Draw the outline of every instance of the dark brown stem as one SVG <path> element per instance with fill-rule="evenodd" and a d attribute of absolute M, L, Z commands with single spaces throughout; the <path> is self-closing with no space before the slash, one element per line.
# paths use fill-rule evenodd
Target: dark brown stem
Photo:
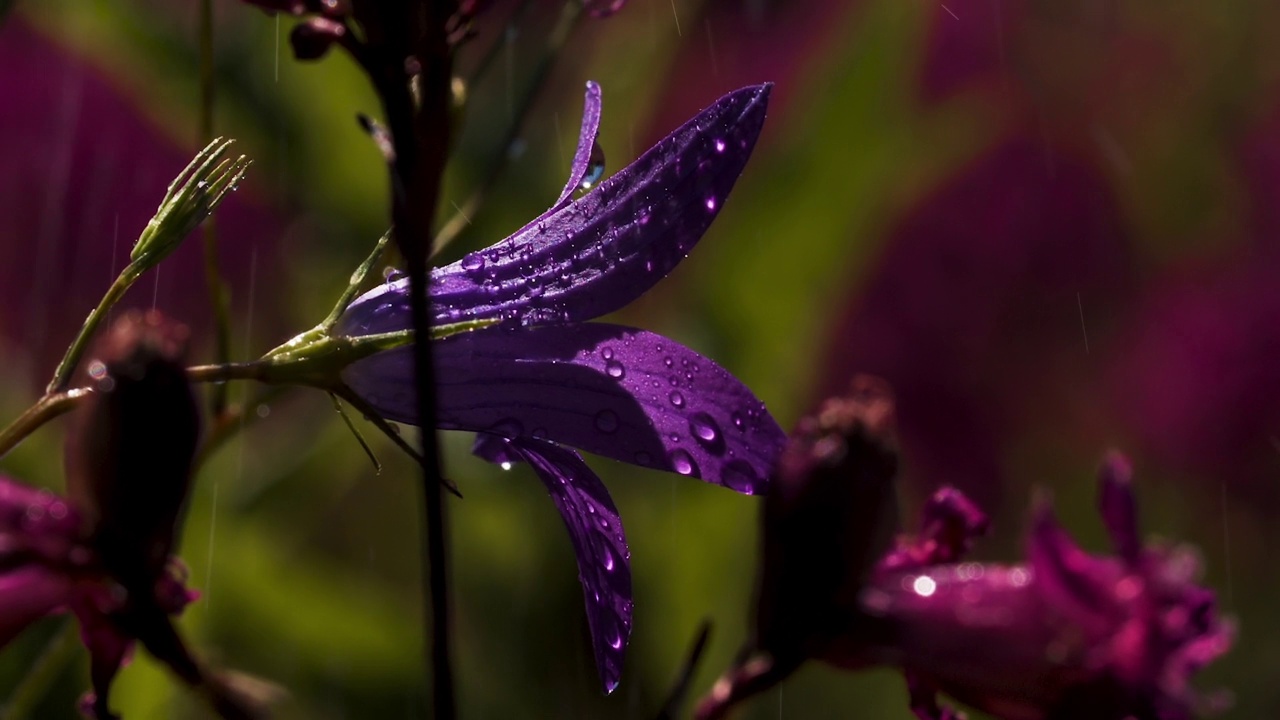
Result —
<path fill-rule="evenodd" d="M 453 720 L 456 716 L 451 657 L 451 618 L 440 450 L 436 430 L 436 392 L 434 363 L 430 343 L 430 305 L 427 268 L 436 209 L 449 142 L 449 118 L 452 59 L 447 33 L 448 21 L 456 11 L 456 3 L 449 0 L 369 0 L 354 4 L 355 19 L 363 26 L 366 42 L 356 58 L 365 68 L 381 100 L 388 129 L 393 141 L 393 157 L 389 158 L 392 196 L 391 209 L 396 244 L 405 260 L 409 278 L 411 315 L 415 332 L 414 357 L 418 415 L 424 463 L 424 520 L 426 539 L 423 570 L 430 609 L 425 622 L 432 673 L 432 717 L 436 720 Z M 409 83 L 415 70 L 419 104 L 416 110 Z"/>

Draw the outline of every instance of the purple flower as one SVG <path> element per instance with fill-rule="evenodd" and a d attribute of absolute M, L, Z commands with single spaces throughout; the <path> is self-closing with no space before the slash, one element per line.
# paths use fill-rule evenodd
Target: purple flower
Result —
<path fill-rule="evenodd" d="M 957 717 L 936 705 L 933 695 L 938 690 L 997 717 L 1018 720 L 1084 717 L 1106 719 L 1185 720 L 1207 705 L 1188 687 L 1191 675 L 1230 649 L 1233 627 L 1217 616 L 1213 592 L 1197 584 L 1200 563 L 1191 549 L 1141 544 L 1128 462 L 1115 452 L 1104 461 L 1099 475 L 1099 509 L 1116 556 L 1086 554 L 1058 524 L 1047 502 L 1040 503 L 1033 516 L 1025 564 L 1012 566 L 956 562 L 972 532 L 941 536 L 931 532 L 901 544 L 885 560 L 861 597 L 863 610 L 890 628 L 887 641 L 872 642 L 852 656 L 829 658 L 832 662 L 872 660 L 902 667 L 908 679 L 914 709 L 921 719 Z M 938 511 L 967 503 L 953 490 L 952 501 L 935 502 L 924 510 L 926 527 L 942 527 Z"/>
<path fill-rule="evenodd" d="M 618 513 L 602 483 L 569 446 L 630 463 L 698 478 L 747 494 L 761 493 L 785 436 L 759 400 L 729 372 L 694 351 L 657 334 L 618 325 L 583 322 L 623 307 L 649 289 L 687 255 L 719 212 L 749 156 L 763 124 L 770 85 L 752 86 L 728 94 L 643 154 L 638 160 L 574 201 L 574 192 L 599 180 L 593 149 L 600 118 L 600 87 L 589 82 L 581 134 L 568 182 L 553 207 L 505 240 L 431 273 L 434 324 L 492 320 L 498 325 L 450 336 L 435 343 L 440 427 L 477 432 L 476 454 L 498 463 L 529 462 L 546 486 L 566 522 L 577 555 L 597 664 L 607 691 L 616 688 L 631 625 L 632 608 L 628 550 Z M 404 347 L 356 362 L 345 370 L 343 380 L 389 420 L 415 422 L 411 352 Z M 336 330 L 350 337 L 410 328 L 407 280 L 385 284 L 352 302 Z"/>

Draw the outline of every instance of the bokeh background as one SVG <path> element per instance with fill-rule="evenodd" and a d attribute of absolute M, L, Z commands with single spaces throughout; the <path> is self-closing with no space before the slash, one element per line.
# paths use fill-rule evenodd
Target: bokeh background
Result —
<path fill-rule="evenodd" d="M 584 81 L 601 81 L 605 104 L 601 141 L 612 171 L 727 90 L 765 80 L 777 83 L 765 132 L 726 209 L 687 262 L 615 320 L 660 331 L 713 357 L 753 387 L 785 427 L 860 370 L 886 376 L 898 394 L 905 506 L 913 509 L 937 484 L 956 483 L 996 518 L 978 559 L 1016 560 L 1033 491 L 1050 489 L 1065 523 L 1089 548 L 1105 547 L 1093 506 L 1093 471 L 1104 450 L 1116 446 L 1134 457 L 1146 531 L 1198 545 L 1223 606 L 1242 628 L 1235 650 L 1200 679 L 1235 693 L 1231 718 L 1280 718 L 1280 573 L 1275 572 L 1280 513 L 1280 44 L 1280 5 L 1268 0 L 633 0 L 612 19 L 581 19 L 559 49 L 547 51 L 561 0 L 531 0 L 522 14 L 498 1 L 458 61 L 470 97 L 441 209 L 447 218 L 497 166 L 497 182 L 442 261 L 501 238 L 544 209 L 558 193 L 575 144 Z M 181 621 L 196 647 L 218 661 L 288 687 L 280 718 L 414 718 L 422 702 L 417 492 L 411 464 L 371 432 L 385 469 L 378 475 L 320 393 L 296 390 L 257 406 L 255 426 L 222 449 L 199 476 L 181 550 L 203 595 Z M 151 0 L 46 0 L 19 3 L 0 27 L 0 412 L 12 419 L 34 399 L 87 312 L 105 290 L 171 179 L 199 145 L 198 4 Z M 449 503 L 463 718 L 650 718 L 658 709 L 700 621 L 711 618 L 715 635 L 694 684 L 703 693 L 743 640 L 756 566 L 758 501 L 685 479 L 589 457 L 614 494 L 630 539 L 637 614 L 622 686 L 610 697 L 599 691 L 571 549 L 553 507 L 527 467 L 504 473 L 469 456 L 469 437 L 447 437 L 447 471 L 467 498 Z M 233 298 L 235 357 L 251 358 L 318 321 L 386 223 L 385 171 L 353 115 L 377 112 L 376 100 L 345 56 L 301 65 L 287 49 L 292 22 L 221 0 L 215 6 L 216 127 L 256 161 L 249 180 L 217 217 L 220 255 Z M 741 718 L 909 718 L 902 679 L 889 671 L 847 675 L 813 664 L 739 713 Z M 198 237 L 133 291 L 127 304 L 161 308 L 211 337 Z M 130 720 L 206 717 L 206 712 L 142 653 L 117 682 L 116 706 Z M 0 472 L 59 489 L 62 424 L 52 423 L 0 462 Z M 0 652 L 0 698 L 27 672 L 59 624 L 49 619 Z M 58 672 L 32 718 L 71 718 L 87 672 L 82 655 Z M 257 388 L 234 385 L 232 399 L 250 398 Z"/>

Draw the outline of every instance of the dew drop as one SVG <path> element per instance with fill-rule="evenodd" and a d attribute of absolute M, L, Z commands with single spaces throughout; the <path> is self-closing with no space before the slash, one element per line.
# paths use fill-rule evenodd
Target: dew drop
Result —
<path fill-rule="evenodd" d="M 611 360 L 614 356 L 614 350 L 610 347 L 604 347 L 601 352 L 601 356 L 606 360 Z"/>
<path fill-rule="evenodd" d="M 589 157 L 586 173 L 580 183 L 581 190 L 589 190 L 601 181 L 605 172 L 605 156 L 603 150 L 598 144 L 593 142 Z"/>
<path fill-rule="evenodd" d="M 669 368 L 673 367 L 674 363 L 673 359 L 669 356 L 664 358 L 664 365 Z"/>
<path fill-rule="evenodd" d="M 612 360 L 607 362 L 605 367 L 606 373 L 610 378 L 620 379 L 624 377 L 625 373 L 625 367 L 620 363 Z"/>
<path fill-rule="evenodd" d="M 700 473 L 698 468 L 691 455 L 686 451 L 678 449 L 670 453 L 669 458 L 675 471 L 680 474 L 695 477 L 700 477 Z"/>
<path fill-rule="evenodd" d="M 615 561 L 612 552 L 605 548 L 602 548 L 602 557 L 605 570 L 611 572 L 615 569 Z"/>
<path fill-rule="evenodd" d="M 719 437 L 720 433 L 719 428 L 715 420 L 709 414 L 702 412 L 698 412 L 693 415 L 690 421 L 690 429 L 692 434 L 700 440 L 708 442 L 713 442 Z"/>
<path fill-rule="evenodd" d="M 617 431 L 619 427 L 619 417 L 615 412 L 609 409 L 604 409 L 597 413 L 595 417 L 595 425 L 598 430 L 604 433 L 613 433 Z"/>
<path fill-rule="evenodd" d="M 726 142 L 722 139 L 715 139 L 715 148 L 717 152 L 723 152 L 726 148 Z"/>
<path fill-rule="evenodd" d="M 715 197 L 708 197 L 705 202 L 705 205 L 708 211 L 715 211 L 717 204 Z"/>
<path fill-rule="evenodd" d="M 759 476 L 751 465 L 744 460 L 738 459 L 726 463 L 723 468 L 721 482 L 725 487 L 747 495 L 753 494 L 759 482 Z"/>
<path fill-rule="evenodd" d="M 468 272 L 475 272 L 481 270 L 485 267 L 486 263 L 484 256 L 477 252 L 472 252 L 463 257 L 461 261 L 461 267 Z"/>
<path fill-rule="evenodd" d="M 734 426 L 741 431 L 745 431 L 746 427 L 745 421 L 742 415 L 737 412 L 731 413 L 731 419 Z"/>
<path fill-rule="evenodd" d="M 668 397 L 672 405 L 677 408 L 681 408 L 685 405 L 685 400 L 682 394 L 678 391 L 672 391 Z"/>

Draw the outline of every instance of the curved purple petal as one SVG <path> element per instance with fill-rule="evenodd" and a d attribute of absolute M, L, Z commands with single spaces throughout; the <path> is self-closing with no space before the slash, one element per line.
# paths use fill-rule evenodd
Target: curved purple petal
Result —
<path fill-rule="evenodd" d="M 740 89 L 725 96 L 581 198 L 535 222 L 505 240 L 432 272 L 433 323 L 440 324 L 472 319 L 502 318 L 512 324 L 535 325 L 591 319 L 625 306 L 670 272 L 694 247 L 721 208 L 744 167 L 762 127 L 771 86 L 767 84 Z M 354 300 L 339 322 L 339 332 L 355 336 L 410 328 L 407 278 L 382 285 Z"/>
<path fill-rule="evenodd" d="M 564 207 L 572 196 L 580 187 L 590 168 L 593 150 L 596 146 L 602 106 L 600 85 L 593 81 L 587 81 L 582 122 L 577 148 L 572 163 L 569 177 L 557 201 L 539 220 Z"/>
<path fill-rule="evenodd" d="M 531 465 L 545 485 L 564 521 L 575 550 L 596 662 L 606 693 L 611 693 L 619 684 L 623 660 L 632 625 L 632 588 L 629 561 L 630 556 L 619 514 L 603 484 L 577 453 L 551 443 L 531 438 L 521 438 L 507 442 L 511 449 Z"/>
<path fill-rule="evenodd" d="M 460 334 L 435 342 L 440 426 L 447 429 L 481 431 L 509 438 L 527 436 L 542 438 L 634 464 L 696 477 L 748 494 L 762 493 L 786 437 L 760 400 L 729 372 L 694 351 L 659 335 L 616 325 L 591 323 L 530 328 L 495 328 Z M 389 420 L 415 422 L 411 353 L 404 347 L 361 360 L 344 370 L 345 381 Z"/>

